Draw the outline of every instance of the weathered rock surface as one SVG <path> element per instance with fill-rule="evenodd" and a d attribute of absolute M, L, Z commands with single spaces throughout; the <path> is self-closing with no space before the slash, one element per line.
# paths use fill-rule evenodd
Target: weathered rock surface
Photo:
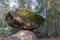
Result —
<path fill-rule="evenodd" d="M 0 39 L 3 40 L 37 40 L 37 38 L 33 32 L 25 30 L 22 30 L 18 32 L 17 33 L 5 38 L 6 39 Z"/>
<path fill-rule="evenodd" d="M 27 31 L 21 30 L 23 31 L 20 31 L 17 33 L 11 36 L 11 37 L 15 37 L 21 40 L 37 40 L 37 39 L 34 33 L 31 32 L 26 30 Z"/>

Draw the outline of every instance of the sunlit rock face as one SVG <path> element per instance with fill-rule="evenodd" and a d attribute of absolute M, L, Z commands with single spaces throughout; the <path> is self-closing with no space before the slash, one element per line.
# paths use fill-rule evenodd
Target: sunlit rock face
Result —
<path fill-rule="evenodd" d="M 14 40 L 37 40 L 36 36 L 35 35 L 35 34 L 30 31 L 24 30 L 22 30 L 20 31 L 15 34 L 14 34 L 6 39 L 7 40 L 11 40 L 9 39 Z"/>

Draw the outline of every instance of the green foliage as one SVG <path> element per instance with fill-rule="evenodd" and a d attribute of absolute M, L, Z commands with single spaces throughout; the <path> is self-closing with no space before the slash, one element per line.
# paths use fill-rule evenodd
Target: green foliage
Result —
<path fill-rule="evenodd" d="M 55 21 L 56 19 L 54 17 L 58 12 L 54 6 L 55 4 L 54 5 L 53 0 L 49 0 L 50 4 L 50 7 L 48 11 L 47 19 L 49 23 L 46 24 L 52 25 Z M 47 7 L 48 7 L 48 6 L 47 5 Z"/>
<path fill-rule="evenodd" d="M 24 7 L 24 3 L 23 0 L 19 0 L 19 4 L 22 6 L 19 7 Z"/>
<path fill-rule="evenodd" d="M 57 9 L 56 9 L 54 5 L 55 5 L 53 2 L 53 0 L 47 0 L 47 3 L 50 2 L 50 5 L 46 4 L 49 5 L 47 6 L 48 12 L 46 24 L 48 31 L 48 36 L 52 36 L 52 34 L 55 35 L 55 31 L 53 30 L 56 30 L 54 24 L 59 20 L 55 18 L 58 13 L 59 13 Z M 48 8 L 49 7 L 49 10 Z M 57 28 L 57 27 L 56 26 L 56 28 Z"/>
<path fill-rule="evenodd" d="M 8 34 L 8 32 L 11 33 L 9 31 L 10 29 L 5 30 L 7 26 L 7 24 L 5 20 L 5 18 L 9 10 L 8 6 L 7 2 L 8 4 L 7 0 L 2 0 L 2 4 L 3 6 L 2 7 L 0 6 L 1 9 L 0 10 L 1 11 L 0 14 L 1 15 L 0 18 L 0 35 L 2 35 L 6 33 Z"/>
<path fill-rule="evenodd" d="M 52 7 L 52 8 L 49 9 L 49 13 L 47 17 L 49 19 L 47 20 L 51 20 L 49 21 L 51 22 L 55 20 L 54 17 L 56 13 L 57 15 L 58 11 L 57 10 Z"/>

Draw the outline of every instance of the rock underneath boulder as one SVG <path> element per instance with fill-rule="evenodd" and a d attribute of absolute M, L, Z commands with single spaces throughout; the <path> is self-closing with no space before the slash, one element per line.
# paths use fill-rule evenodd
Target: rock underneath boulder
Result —
<path fill-rule="evenodd" d="M 37 38 L 33 32 L 25 30 L 22 30 L 20 31 L 15 34 L 14 34 L 6 39 L 7 40 L 37 40 Z"/>

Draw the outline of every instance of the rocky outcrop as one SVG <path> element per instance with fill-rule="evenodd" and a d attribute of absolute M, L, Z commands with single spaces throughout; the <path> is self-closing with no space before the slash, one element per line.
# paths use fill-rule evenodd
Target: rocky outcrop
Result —
<path fill-rule="evenodd" d="M 37 40 L 37 38 L 33 32 L 25 30 L 22 30 L 18 32 L 17 33 L 7 37 L 1 38 L 0 40 Z"/>

